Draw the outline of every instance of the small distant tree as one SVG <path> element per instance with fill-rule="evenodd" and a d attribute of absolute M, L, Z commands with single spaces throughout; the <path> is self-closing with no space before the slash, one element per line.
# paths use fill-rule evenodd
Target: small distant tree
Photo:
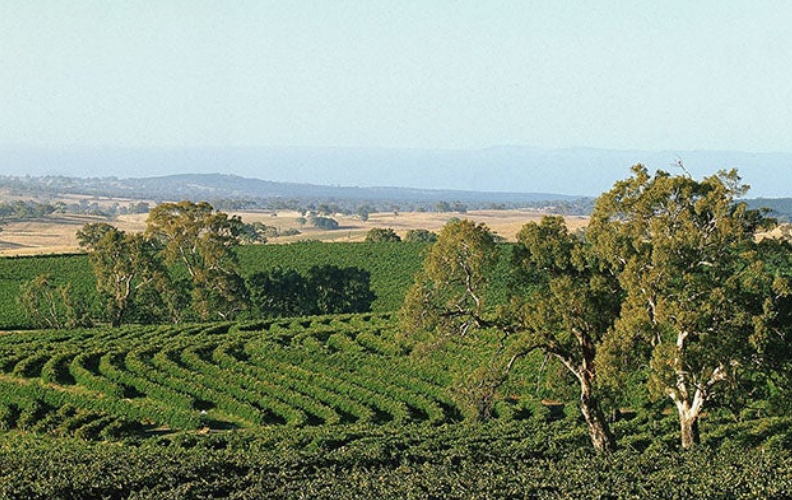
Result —
<path fill-rule="evenodd" d="M 324 229 L 329 230 L 334 230 L 339 228 L 339 224 L 335 219 L 327 217 L 317 216 L 309 216 L 308 222 L 315 227 Z"/>
<path fill-rule="evenodd" d="M 405 236 L 405 242 L 418 242 L 433 243 L 437 241 L 438 235 L 435 233 L 425 229 L 416 229 L 412 230 L 408 230 Z"/>
<path fill-rule="evenodd" d="M 247 244 L 265 244 L 268 240 L 268 236 L 272 233 L 269 227 L 260 222 L 255 222 L 248 224 L 243 224 L 240 230 L 240 241 Z"/>
<path fill-rule="evenodd" d="M 393 229 L 389 228 L 373 228 L 367 232 L 365 240 L 367 242 L 373 243 L 374 242 L 399 242 L 402 240 L 398 235 Z"/>
<path fill-rule="evenodd" d="M 362 205 L 364 206 L 359 207 L 357 211 L 357 213 L 363 222 L 364 222 L 368 221 L 370 214 L 374 211 L 373 208 L 367 205 Z"/>
<path fill-rule="evenodd" d="M 444 213 L 453 211 L 451 206 L 448 202 L 444 201 L 439 201 L 435 204 L 434 209 L 434 211 L 437 212 Z"/>

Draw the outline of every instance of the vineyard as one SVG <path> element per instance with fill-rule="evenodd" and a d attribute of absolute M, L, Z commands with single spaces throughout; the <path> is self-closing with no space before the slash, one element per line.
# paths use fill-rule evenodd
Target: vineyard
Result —
<path fill-rule="evenodd" d="M 566 356 L 558 341 L 593 347 L 593 338 L 569 336 L 565 325 L 551 343 L 537 350 L 528 329 L 523 337 L 471 309 L 471 319 L 459 315 L 466 302 L 424 280 L 460 284 L 480 304 L 486 302 L 494 319 L 516 304 L 513 298 L 538 296 L 543 282 L 514 264 L 531 264 L 526 253 L 538 229 L 555 229 L 552 220 L 528 227 L 517 244 L 501 244 L 487 237 L 486 228 L 461 221 L 447 226 L 430 252 L 425 244 L 391 243 L 328 244 L 312 242 L 281 246 L 243 246 L 235 249 L 242 287 L 261 300 L 223 321 L 197 323 L 193 315 L 166 324 L 104 323 L 96 281 L 86 256 L 0 259 L 0 374 L 0 498 L 788 498 L 792 493 L 792 423 L 784 376 L 745 378 L 746 390 L 715 399 L 696 419 L 696 447 L 680 443 L 680 420 L 668 398 L 651 398 L 648 367 L 637 367 L 614 386 L 586 386 L 602 392 L 600 422 L 608 422 L 613 447 L 605 454 L 593 448 L 588 393 L 579 390 L 595 371 L 569 373 L 576 358 Z M 332 308 L 276 314 L 268 280 L 284 270 L 311 277 L 318 265 L 353 270 L 365 278 L 367 303 L 354 314 L 331 314 Z M 621 293 L 606 279 L 592 281 L 580 280 L 580 294 L 548 296 L 520 312 L 541 335 L 559 328 L 553 316 L 568 307 L 587 328 L 618 308 L 604 308 Z M 19 297 L 44 283 L 63 284 L 93 312 L 96 322 L 51 325 L 53 330 L 34 330 Z M 458 260 L 481 254 L 491 286 L 476 276 L 481 268 L 439 259 L 447 254 Z M 764 301 L 761 318 L 778 333 L 784 325 Z M 584 366 L 607 367 L 584 348 Z M 568 280 L 548 291 L 576 291 L 579 282 Z M 595 308 L 575 307 L 594 290 L 604 293 L 589 297 Z M 785 270 L 786 253 L 771 253 L 766 253 Z M 329 290 L 327 283 L 317 279 L 303 289 Z M 486 252 L 456 252 L 474 241 Z M 464 279 L 443 275 L 450 269 L 464 269 Z M 558 232 L 571 247 L 584 243 Z M 784 293 L 785 278 L 771 284 Z M 460 317 L 461 328 L 444 329 Z M 462 235 L 465 241 L 449 245 L 449 239 Z M 769 342 L 768 349 L 782 353 L 781 346 Z M 534 238 L 543 247 L 552 237 Z"/>
<path fill-rule="evenodd" d="M 246 276 L 278 267 L 304 272 L 314 266 L 329 265 L 363 268 L 371 274 L 371 285 L 376 297 L 371 307 L 374 312 L 398 311 L 407 288 L 421 265 L 425 244 L 415 243 L 332 243 L 309 242 L 289 245 L 252 245 L 239 247 L 238 251 L 242 275 Z M 42 274 L 49 274 L 57 284 L 68 284 L 97 309 L 96 282 L 86 255 L 51 256 L 0 258 L 0 329 L 31 328 L 30 322 L 18 301 L 22 286 Z"/>
<path fill-rule="evenodd" d="M 4 428 L 92 438 L 114 438 L 157 429 L 178 430 L 252 428 L 282 425 L 297 428 L 309 426 L 363 424 L 402 426 L 409 423 L 436 425 L 461 421 L 465 412 L 448 396 L 448 372 L 411 365 L 403 354 L 389 315 L 348 315 L 252 323 L 175 327 L 135 327 L 63 332 L 31 332 L 0 336 L 0 425 Z"/>
<path fill-rule="evenodd" d="M 334 498 L 338 496 L 407 495 L 417 498 L 489 498 L 503 496 L 533 498 L 597 497 L 613 491 L 627 499 L 662 493 L 669 473 L 681 475 L 669 498 L 681 498 L 689 494 L 722 498 L 780 497 L 792 491 L 790 418 L 752 418 L 738 423 L 714 414 L 705 424 L 704 449 L 678 455 L 675 420 L 650 409 L 616 425 L 624 451 L 611 458 L 593 456 L 575 407 L 540 404 L 527 365 L 497 400 L 492 420 L 484 424 L 453 388 L 454 373 L 480 363 L 479 354 L 463 339 L 454 340 L 453 348 L 421 355 L 399 333 L 391 314 L 325 316 L 253 322 L 60 331 L 37 331 L 0 335 L 0 425 L 5 431 L 0 453 L 0 497 L 7 498 Z"/>

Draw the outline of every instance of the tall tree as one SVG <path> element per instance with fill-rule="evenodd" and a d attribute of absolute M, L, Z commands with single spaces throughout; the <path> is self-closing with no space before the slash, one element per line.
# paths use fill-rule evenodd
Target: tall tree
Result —
<path fill-rule="evenodd" d="M 505 378 L 516 361 L 537 348 L 558 359 L 577 379 L 580 385 L 580 409 L 587 423 L 593 447 L 604 454 L 616 450 L 616 442 L 603 415 L 596 393 L 596 373 L 595 360 L 598 346 L 618 314 L 619 288 L 614 279 L 601 275 L 598 261 L 588 250 L 587 243 L 568 232 L 562 218 L 548 216 L 540 224 L 530 223 L 520 231 L 511 267 L 522 285 L 514 288 L 510 303 L 497 308 L 488 307 L 486 303 L 487 289 L 500 255 L 494 236 L 485 225 L 464 220 L 451 222 L 444 227 L 428 255 L 416 282 L 408 294 L 401 312 L 402 324 L 408 332 L 429 331 L 443 336 L 455 333 L 464 334 L 477 328 L 494 328 L 504 333 L 504 342 L 500 349 L 507 360 L 501 377 Z"/>
<path fill-rule="evenodd" d="M 600 398 L 597 392 L 597 352 L 609 333 L 618 315 L 621 298 L 621 290 L 615 277 L 603 269 L 602 262 L 582 235 L 578 236 L 568 233 L 563 217 L 544 217 L 540 223 L 527 223 L 518 234 L 518 244 L 515 248 L 514 261 L 518 276 L 528 285 L 526 293 L 513 299 L 512 306 L 517 313 L 515 317 L 516 331 L 521 336 L 515 355 L 520 355 L 534 349 L 539 349 L 556 358 L 578 381 L 580 390 L 579 407 L 588 427 L 591 441 L 596 450 L 608 453 L 616 450 L 616 442 L 602 411 Z"/>
<path fill-rule="evenodd" d="M 130 235 L 114 227 L 104 223 L 87 224 L 77 235 L 81 245 L 89 251 L 89 260 L 97 280 L 97 289 L 105 304 L 105 309 L 112 326 L 121 326 L 137 294 L 146 288 L 160 291 L 167 288 L 167 274 L 157 256 L 157 247 L 155 242 L 140 234 Z"/>
<path fill-rule="evenodd" d="M 214 313 L 224 320 L 245 307 L 245 283 L 239 275 L 237 257 L 234 250 L 239 244 L 243 224 L 240 218 L 215 211 L 211 205 L 205 202 L 197 203 L 183 201 L 178 203 L 163 203 L 151 210 L 147 222 L 146 234 L 161 241 L 166 263 L 183 265 L 191 279 L 193 308 L 202 320 L 208 320 Z"/>
<path fill-rule="evenodd" d="M 767 292 L 773 289 L 785 294 L 789 283 L 770 275 L 758 252 L 756 235 L 769 221 L 736 200 L 746 192 L 736 171 L 722 172 L 698 182 L 687 175 L 673 176 L 661 170 L 651 176 L 645 167 L 638 165 L 632 168 L 632 177 L 617 184 L 598 199 L 588 233 L 597 253 L 615 270 L 625 294 L 625 300 L 608 347 L 609 360 L 628 359 L 644 352 L 648 354 L 650 367 L 649 390 L 656 397 L 670 398 L 678 411 L 682 447 L 689 448 L 699 441 L 698 420 L 706 404 L 732 387 L 761 352 L 756 328 L 772 322 L 776 305 Z"/>

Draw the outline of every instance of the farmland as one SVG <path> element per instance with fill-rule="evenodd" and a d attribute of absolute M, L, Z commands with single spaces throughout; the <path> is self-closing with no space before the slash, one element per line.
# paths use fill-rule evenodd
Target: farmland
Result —
<path fill-rule="evenodd" d="M 398 309 L 415 272 L 420 268 L 424 244 L 416 243 L 336 243 L 309 242 L 290 245 L 259 245 L 243 246 L 238 249 L 242 272 L 247 275 L 279 266 L 304 271 L 316 265 L 334 265 L 367 269 L 371 274 L 372 288 L 376 296 L 372 309 L 379 312 L 394 311 Z M 60 283 L 68 283 L 91 301 L 95 301 L 95 279 L 85 255 L 58 255 L 51 256 L 0 258 L 0 329 L 28 327 L 29 323 L 18 301 L 21 286 L 41 274 L 50 274 Z"/>
<path fill-rule="evenodd" d="M 747 414 L 737 423 L 725 413 L 713 413 L 703 421 L 703 447 L 682 455 L 676 451 L 676 421 L 653 408 L 640 409 L 615 425 L 623 451 L 607 459 L 588 452 L 586 433 L 575 408 L 541 403 L 547 389 L 539 390 L 530 374 L 540 360 L 528 358 L 503 393 L 520 396 L 498 398 L 493 419 L 478 423 L 466 402 L 453 394 L 454 376 L 479 361 L 480 352 L 464 339 L 454 340 L 453 348 L 426 354 L 415 351 L 415 343 L 401 337 L 391 314 L 363 314 L 235 323 L 63 331 L 33 331 L 0 337 L 0 422 L 6 433 L 0 451 L 0 496 L 7 498 L 207 498 L 332 498 L 355 496 L 454 498 L 517 497 L 521 498 L 618 497 L 780 498 L 792 493 L 792 464 L 787 453 L 792 442 L 788 418 L 761 418 L 759 413 Z"/>
<path fill-rule="evenodd" d="M 497 233 L 507 240 L 512 241 L 520 227 L 526 222 L 539 219 L 543 213 L 534 210 L 475 210 L 465 214 L 432 212 L 394 212 L 374 213 L 364 222 L 358 216 L 337 214 L 332 216 L 339 222 L 339 229 L 331 230 L 307 226 L 300 222 L 301 213 L 292 211 L 241 212 L 237 213 L 246 223 L 261 223 L 276 228 L 281 232 L 300 231 L 298 235 L 271 238 L 270 243 L 291 243 L 304 240 L 336 242 L 362 242 L 369 230 L 376 227 L 390 227 L 402 236 L 411 229 L 426 229 L 437 232 L 451 217 L 464 217 L 488 224 Z M 0 256 L 12 256 L 75 253 L 81 252 L 75 234 L 86 223 L 107 222 L 107 217 L 86 215 L 59 215 L 24 221 L 6 221 L 0 233 Z M 122 230 L 133 233 L 145 230 L 146 214 L 127 214 L 118 216 L 110 223 Z M 571 227 L 583 227 L 588 219 L 582 216 L 572 216 L 567 218 Z"/>
<path fill-rule="evenodd" d="M 786 498 L 792 493 L 792 420 L 789 416 L 787 350 L 777 339 L 786 335 L 791 308 L 789 247 L 786 241 L 756 238 L 754 214 L 697 195 L 695 207 L 669 213 L 697 214 L 682 231 L 677 220 L 654 241 L 654 231 L 662 227 L 665 205 L 651 213 L 651 227 L 612 238 L 630 220 L 595 213 L 585 239 L 576 230 L 583 221 L 551 217 L 524 225 L 515 241 L 505 241 L 485 224 L 455 219 L 444 224 L 436 243 L 356 241 L 350 228 L 344 242 L 301 241 L 286 245 L 228 245 L 230 268 L 249 291 L 250 302 L 222 321 L 198 320 L 194 303 L 180 302 L 190 314 L 169 320 L 153 315 L 104 324 L 99 254 L 113 263 L 134 255 L 132 245 L 117 254 L 101 254 L 107 243 L 137 241 L 98 224 L 87 228 L 80 239 L 96 236 L 88 254 L 0 258 L 0 372 L 1 496 L 12 498 L 370 498 L 572 498 Z M 712 254 L 689 265 L 685 259 L 651 260 L 651 269 L 667 266 L 668 281 L 656 280 L 648 284 L 711 292 L 691 295 L 706 303 L 708 314 L 699 321 L 700 306 L 676 316 L 643 346 L 632 325 L 650 331 L 643 314 L 662 309 L 622 307 L 631 291 L 638 304 L 646 287 L 630 288 L 636 281 L 617 257 L 638 249 L 648 252 L 656 242 L 667 256 Z M 287 276 L 309 276 L 320 267 L 359 270 L 370 298 L 361 313 L 293 312 L 262 299 L 271 289 L 289 297 Z M 70 298 L 81 295 L 91 310 L 91 329 L 55 324 L 52 330 L 36 330 L 18 298 L 31 288 L 24 285 L 43 273 Z M 676 413 L 697 359 L 709 364 L 715 355 L 726 360 L 700 369 L 711 380 L 692 386 L 698 393 L 724 381 L 726 366 L 735 367 L 732 386 L 702 395 L 690 434 Z M 191 286 L 185 281 L 191 261 L 159 260 L 171 287 Z M 376 226 L 407 231 L 400 214 L 370 216 Z M 640 195 L 671 186 L 662 175 L 655 184 L 629 192 Z M 164 208 L 191 213 L 212 208 L 185 203 Z M 592 431 L 592 421 L 600 421 L 609 443 L 606 448 Z M 679 338 L 672 338 L 679 317 L 692 322 Z M 714 201 L 711 220 L 698 215 L 704 202 Z M 680 376 L 661 378 L 663 366 L 685 370 Z M 727 193 L 716 178 L 703 193 Z M 737 359 L 736 341 L 755 350 Z M 257 214 L 268 226 L 284 215 Z M 327 288 L 327 282 L 316 280 L 299 290 Z M 707 318 L 729 335 L 713 336 Z M 744 217 L 738 225 L 721 228 L 716 224 Z M 158 252 L 171 248 L 163 232 Z M 646 355 L 671 337 L 676 343 Z M 635 183 L 649 180 L 637 166 Z M 154 208 L 159 224 L 170 213 Z M 640 245 L 630 243 L 627 235 L 641 235 Z M 688 203 L 661 192 L 659 199 Z M 191 289 L 212 290 L 213 280 Z M 595 372 L 613 377 L 596 383 Z M 431 230 L 433 215 L 420 221 Z M 670 180 L 693 185 L 691 178 Z"/>

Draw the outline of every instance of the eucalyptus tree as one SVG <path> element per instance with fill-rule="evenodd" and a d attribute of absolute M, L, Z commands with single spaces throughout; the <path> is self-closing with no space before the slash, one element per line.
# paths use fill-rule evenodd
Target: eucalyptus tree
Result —
<path fill-rule="evenodd" d="M 755 368 L 767 344 L 767 328 L 776 328 L 774 334 L 786 335 L 776 321 L 778 309 L 789 295 L 789 280 L 774 273 L 763 260 L 757 233 L 772 222 L 737 200 L 747 192 L 736 171 L 721 172 L 697 182 L 688 175 L 674 175 L 661 171 L 651 176 L 645 167 L 636 164 L 629 179 L 620 182 L 597 200 L 588 231 L 594 251 L 617 275 L 625 296 L 620 315 L 601 357 L 603 369 L 618 370 L 618 360 L 648 361 L 650 394 L 657 398 L 670 398 L 678 411 L 682 446 L 687 449 L 699 441 L 698 420 L 703 409 L 717 396 L 735 387 L 740 378 Z"/>
<path fill-rule="evenodd" d="M 365 240 L 367 242 L 398 242 L 402 241 L 396 232 L 391 228 L 372 228 L 367 232 Z"/>
<path fill-rule="evenodd" d="M 89 223 L 84 226 L 82 230 L 77 233 L 77 237 L 82 247 L 88 249 L 88 256 L 97 282 L 96 287 L 104 303 L 105 309 L 112 326 L 120 326 L 124 321 L 137 296 L 147 289 L 155 291 L 149 297 L 161 298 L 160 292 L 168 288 L 168 275 L 157 255 L 158 249 L 156 242 L 140 234 L 129 234 L 105 223 Z M 149 303 L 146 307 L 155 307 L 157 304 Z"/>
<path fill-rule="evenodd" d="M 518 243 L 514 252 L 514 267 L 524 282 L 530 285 L 526 292 L 512 298 L 512 329 L 516 334 L 516 355 L 523 355 L 537 348 L 558 360 L 575 378 L 580 386 L 579 407 L 587 425 L 592 445 L 599 451 L 608 453 L 616 450 L 616 442 L 602 410 L 597 381 L 598 366 L 597 359 L 598 350 L 609 334 L 619 313 L 622 295 L 619 284 L 582 234 L 570 234 L 562 217 L 544 217 L 539 224 L 534 222 L 525 225 L 518 234 Z"/>
<path fill-rule="evenodd" d="M 586 421 L 593 446 L 598 452 L 611 453 L 616 449 L 616 442 L 601 409 L 596 392 L 596 358 L 598 346 L 609 330 L 619 311 L 620 288 L 614 277 L 600 273 L 600 263 L 584 239 L 569 233 L 561 217 L 546 217 L 539 223 L 528 223 L 520 232 L 511 264 L 514 275 L 523 285 L 514 288 L 509 304 L 492 307 L 486 304 L 487 290 L 501 253 L 493 235 L 485 225 L 464 220 L 451 222 L 444 227 L 428 255 L 422 270 L 407 297 L 401 312 L 402 325 L 409 332 L 427 332 L 442 336 L 467 333 L 480 328 L 495 328 L 505 336 L 499 350 L 507 360 L 502 376 L 506 378 L 515 362 L 532 351 L 539 349 L 556 358 L 576 377 L 580 386 L 580 410 Z"/>
<path fill-rule="evenodd" d="M 146 234 L 162 243 L 162 254 L 166 263 L 182 265 L 190 277 L 192 292 L 192 307 L 202 320 L 209 320 L 214 313 L 224 320 L 245 307 L 245 284 L 238 271 L 238 262 L 235 249 L 240 243 L 243 224 L 240 218 L 216 211 L 209 203 L 183 201 L 176 203 L 163 203 L 151 210 L 147 222 Z"/>

